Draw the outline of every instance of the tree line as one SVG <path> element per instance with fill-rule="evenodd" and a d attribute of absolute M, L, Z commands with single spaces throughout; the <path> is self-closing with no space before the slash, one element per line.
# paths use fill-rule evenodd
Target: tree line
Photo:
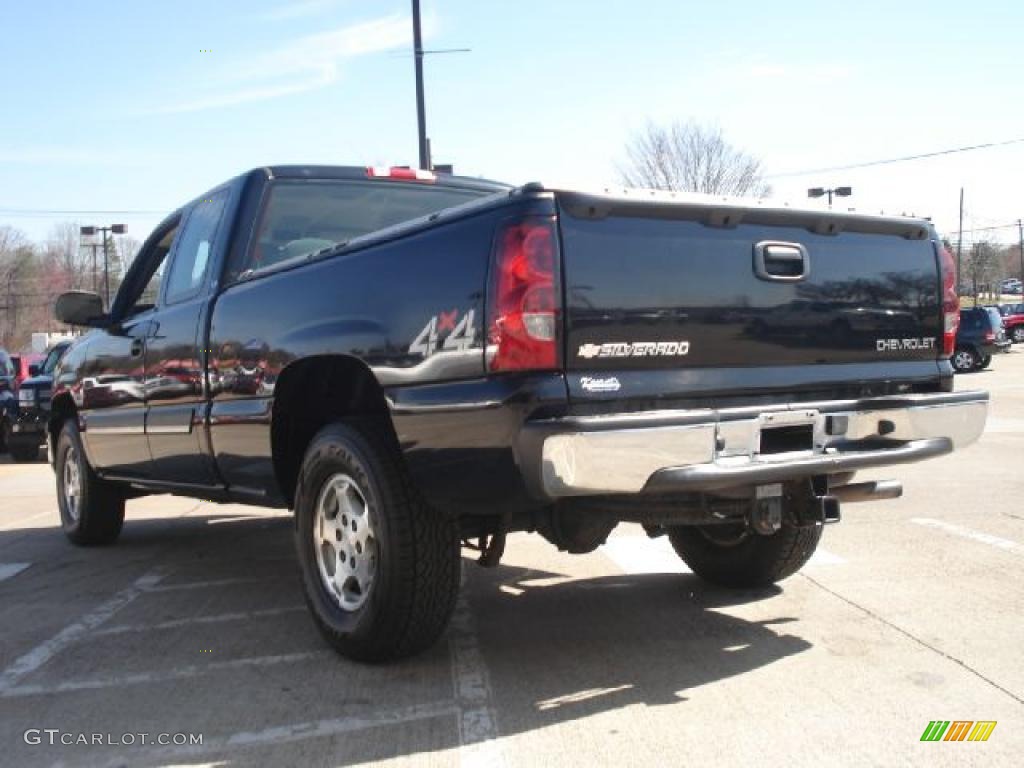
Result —
<path fill-rule="evenodd" d="M 76 289 L 89 290 L 104 294 L 104 246 L 101 238 L 81 238 L 79 223 L 68 221 L 55 224 L 42 242 L 32 241 L 21 231 L 12 227 L 0 225 L 0 346 L 12 352 L 28 351 L 32 332 L 54 332 L 68 329 L 54 319 L 53 308 L 57 296 L 66 291 Z M 129 236 L 108 237 L 105 255 L 109 272 L 110 292 L 113 297 L 140 245 L 139 241 Z"/>

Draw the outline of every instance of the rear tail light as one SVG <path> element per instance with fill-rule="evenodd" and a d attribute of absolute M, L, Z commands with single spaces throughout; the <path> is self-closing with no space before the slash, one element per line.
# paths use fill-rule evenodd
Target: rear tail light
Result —
<path fill-rule="evenodd" d="M 950 357 L 955 349 L 957 332 L 959 325 L 959 300 L 957 290 L 957 280 L 956 267 L 952 255 L 948 249 L 939 245 L 939 257 L 942 291 L 943 339 L 942 353 L 944 357 Z"/>
<path fill-rule="evenodd" d="M 995 341 L 996 337 L 996 333 L 991 330 L 986 331 L 984 337 L 986 341 Z"/>
<path fill-rule="evenodd" d="M 403 167 L 367 167 L 367 178 L 386 179 L 408 181 L 415 181 L 432 182 L 436 181 L 436 176 L 432 171 Z"/>
<path fill-rule="evenodd" d="M 499 228 L 495 242 L 488 301 L 487 340 L 487 364 L 490 371 L 535 370 L 557 369 L 560 363 L 559 346 L 559 321 L 561 302 L 558 244 L 553 218 L 537 216 L 514 220 L 504 224 Z"/>

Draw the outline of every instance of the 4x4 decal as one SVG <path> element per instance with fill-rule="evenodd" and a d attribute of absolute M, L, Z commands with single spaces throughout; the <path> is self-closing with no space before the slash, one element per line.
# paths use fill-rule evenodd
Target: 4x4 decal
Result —
<path fill-rule="evenodd" d="M 460 311 L 456 308 L 448 312 L 441 312 L 430 319 L 411 344 L 408 350 L 410 354 L 419 354 L 426 358 L 436 353 L 439 349 L 464 351 L 472 348 L 476 335 L 475 320 L 475 310 L 471 309 L 456 323 Z M 439 347 L 440 334 L 445 331 L 449 331 L 443 342 Z"/>

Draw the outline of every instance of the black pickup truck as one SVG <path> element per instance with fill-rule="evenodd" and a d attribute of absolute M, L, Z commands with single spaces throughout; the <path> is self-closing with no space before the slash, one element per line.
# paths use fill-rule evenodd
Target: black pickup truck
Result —
<path fill-rule="evenodd" d="M 107 313 L 96 294 L 67 293 L 57 302 L 58 319 L 95 329 L 72 345 L 57 367 L 48 437 L 64 531 L 75 544 L 105 544 L 119 536 L 127 497 L 162 492 L 294 509 L 298 557 L 309 606 L 326 639 L 344 655 L 363 660 L 392 659 L 423 649 L 441 634 L 453 608 L 460 579 L 460 542 L 479 551 L 481 565 L 497 565 L 509 531 L 536 531 L 569 553 L 592 552 L 621 521 L 641 522 L 650 536 L 664 535 L 700 577 L 732 587 L 764 585 L 788 577 L 806 562 L 842 503 L 899 496 L 899 482 L 852 482 L 855 471 L 936 457 L 978 439 L 987 414 L 987 394 L 954 391 L 950 361 L 959 318 L 952 261 L 926 220 L 803 210 L 746 201 L 635 191 L 594 193 L 493 183 L 399 168 L 272 167 L 253 170 L 208 192 L 171 214 L 146 241 Z"/>

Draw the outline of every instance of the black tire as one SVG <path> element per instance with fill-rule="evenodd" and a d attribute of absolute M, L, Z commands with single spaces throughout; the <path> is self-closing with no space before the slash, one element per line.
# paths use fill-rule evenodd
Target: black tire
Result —
<path fill-rule="evenodd" d="M 951 362 L 955 371 L 959 373 L 968 372 L 975 369 L 978 357 L 973 350 L 967 347 L 958 347 L 954 352 L 951 358 Z"/>
<path fill-rule="evenodd" d="M 8 449 L 13 459 L 17 462 L 27 462 L 34 461 L 38 458 L 40 446 L 36 443 L 32 442 L 24 442 L 8 439 Z"/>
<path fill-rule="evenodd" d="M 6 414 L 0 414 L 0 453 L 6 452 L 9 448 L 11 432 L 11 426 Z"/>
<path fill-rule="evenodd" d="M 355 426 L 337 423 L 326 426 L 317 433 L 306 452 L 299 475 L 295 502 L 297 550 L 307 604 L 322 635 L 340 654 L 354 660 L 376 662 L 408 657 L 431 646 L 445 630 L 456 603 L 460 577 L 460 545 L 456 522 L 425 504 L 411 483 L 394 442 L 381 423 L 371 422 Z M 347 541 L 349 528 L 355 532 L 357 518 L 366 522 L 362 535 L 371 532 L 364 549 L 357 549 Z M 354 573 L 357 552 L 369 562 L 370 574 L 366 591 Z M 351 527 L 342 513 L 342 496 L 351 518 Z M 346 592 L 344 584 L 358 584 L 358 591 Z M 366 515 L 357 517 L 353 510 L 361 507 Z M 344 552 L 352 553 L 347 567 Z M 324 535 L 325 525 L 333 532 Z M 332 492 L 334 513 L 330 514 Z"/>
<path fill-rule="evenodd" d="M 70 419 L 63 426 L 57 442 L 55 466 L 58 504 L 64 533 L 72 543 L 81 546 L 99 546 L 111 544 L 117 539 L 122 529 L 125 510 L 125 496 L 116 486 L 99 478 L 89 465 L 84 452 L 79 431 L 75 419 Z M 78 497 L 69 492 L 70 475 L 77 472 Z"/>
<path fill-rule="evenodd" d="M 992 360 L 992 355 L 983 355 L 980 359 L 977 366 L 978 370 L 984 369 L 988 367 Z"/>
<path fill-rule="evenodd" d="M 1018 325 L 1013 328 L 1011 334 L 1011 338 L 1014 343 L 1024 343 L 1024 325 Z"/>
<path fill-rule="evenodd" d="M 768 536 L 761 535 L 747 529 L 745 524 L 723 525 L 705 526 L 677 526 L 669 529 L 669 538 L 677 554 L 699 577 L 713 584 L 734 588 L 751 588 L 768 586 L 795 574 L 812 556 L 822 536 L 823 525 L 799 528 L 784 524 L 775 534 Z"/>

